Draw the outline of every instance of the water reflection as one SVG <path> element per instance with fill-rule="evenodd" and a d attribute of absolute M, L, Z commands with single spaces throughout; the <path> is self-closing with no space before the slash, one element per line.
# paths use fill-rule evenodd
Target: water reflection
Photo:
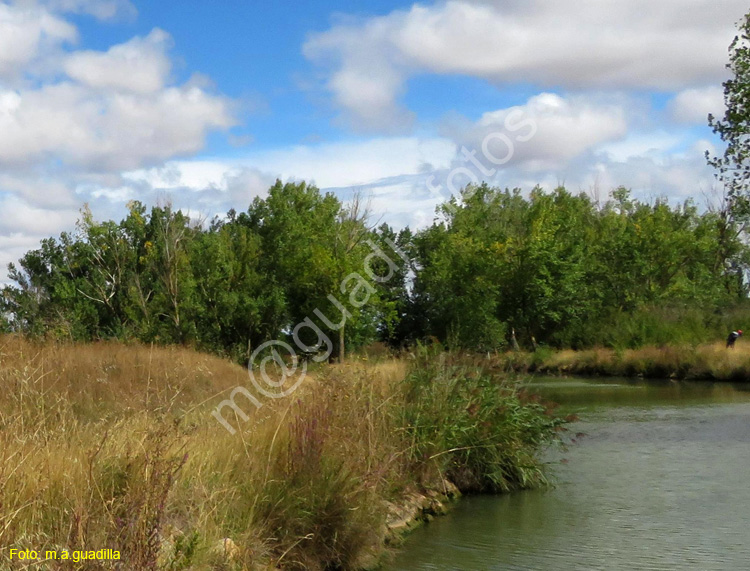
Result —
<path fill-rule="evenodd" d="M 496 497 L 476 497 L 464 499 L 449 517 L 439 518 L 415 533 L 387 570 L 448 569 L 750 569 L 750 395 L 747 386 L 712 383 L 647 382 L 623 379 L 604 384 L 601 380 L 565 379 L 536 379 L 527 387 L 559 402 L 563 411 L 579 413 L 581 420 L 572 426 L 571 433 L 586 433 L 565 451 L 550 451 L 547 460 L 554 465 L 557 488 Z"/>

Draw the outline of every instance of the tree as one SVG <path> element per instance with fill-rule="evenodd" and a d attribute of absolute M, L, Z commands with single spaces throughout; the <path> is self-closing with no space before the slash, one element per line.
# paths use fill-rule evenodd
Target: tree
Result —
<path fill-rule="evenodd" d="M 195 333 L 191 319 L 194 309 L 194 286 L 189 247 L 199 228 L 191 226 L 190 218 L 180 211 L 173 212 L 170 204 L 163 207 L 152 207 L 149 228 L 150 242 L 152 246 L 149 253 L 151 263 L 159 285 L 155 290 L 154 302 L 159 305 L 159 315 L 169 324 L 162 334 L 167 336 L 172 341 L 184 342 Z"/>
<path fill-rule="evenodd" d="M 286 317 L 283 329 L 292 332 L 296 329 L 302 342 L 308 347 L 314 347 L 320 341 L 312 326 L 297 327 L 301 324 L 315 322 L 326 335 L 336 355 L 343 358 L 346 338 L 355 346 L 373 338 L 376 332 L 375 316 L 376 298 L 359 307 L 344 303 L 356 289 L 356 284 L 345 279 L 353 272 L 361 271 L 368 251 L 365 244 L 371 233 L 366 224 L 367 215 L 365 206 L 360 199 L 345 207 L 332 193 L 323 194 L 315 187 L 302 182 L 297 183 L 277 181 L 265 199 L 256 198 L 246 213 L 237 216 L 237 222 L 245 225 L 259 235 L 263 252 L 262 269 L 270 287 L 273 283 L 283 291 Z"/>
<path fill-rule="evenodd" d="M 370 214 L 369 209 L 361 193 L 356 192 L 348 205 L 340 209 L 337 222 L 335 240 L 333 246 L 333 260 L 334 282 L 339 287 L 340 293 L 347 293 L 347 277 L 355 273 L 362 273 L 363 261 L 367 253 L 365 249 L 365 240 L 373 236 L 371 229 L 367 225 Z M 367 315 L 373 315 L 365 303 L 361 308 L 353 305 L 347 308 L 348 316 L 342 323 L 338 331 L 338 359 L 340 363 L 344 363 L 346 351 L 346 338 L 347 322 L 351 323 L 349 328 L 356 330 L 358 326 L 367 328 Z M 373 330 L 369 336 L 374 336 Z M 368 297 L 368 303 L 372 303 Z"/>
<path fill-rule="evenodd" d="M 561 187 L 550 193 L 536 187 L 529 195 L 483 185 L 466 189 L 459 198 L 441 208 L 442 220 L 414 235 L 407 227 L 398 233 L 384 224 L 376 232 L 369 228 L 362 198 L 347 204 L 304 183 L 275 183 L 266 199 L 257 198 L 243 214 L 232 210 L 207 226 L 168 206 L 147 208 L 133 201 L 125 220 L 96 222 L 85 207 L 76 233 L 49 238 L 9 267 L 9 279 L 16 283 L 0 291 L 0 329 L 78 340 L 118 337 L 165 343 L 188 343 L 242 360 L 262 342 L 291 336 L 303 349 L 323 345 L 326 352 L 343 360 L 346 352 L 378 337 L 396 347 L 433 336 L 450 347 L 483 350 L 499 349 L 516 338 L 528 348 L 538 342 L 560 347 L 583 347 L 601 343 L 614 347 L 670 342 L 678 329 L 684 342 L 702 340 L 715 318 L 745 292 L 742 276 L 750 255 L 736 233 L 721 235 L 724 219 L 714 211 L 700 213 L 690 202 L 674 207 L 662 199 L 648 204 L 631 198 L 627 189 L 618 188 L 601 208 L 583 194 L 573 195 Z M 692 325 L 679 325 L 687 315 Z"/>
<path fill-rule="evenodd" d="M 214 351 L 227 352 L 239 361 L 248 356 L 247 348 L 281 335 L 285 308 L 283 290 L 272 280 L 267 278 L 261 271 L 262 250 L 260 237 L 249 228 L 237 222 L 234 213 L 230 213 L 228 221 L 215 220 L 209 230 L 198 235 L 191 250 L 191 257 L 197 299 L 196 326 L 202 346 Z"/>
<path fill-rule="evenodd" d="M 371 267 L 377 276 L 390 276 L 390 279 L 380 281 L 376 286 L 378 293 L 378 333 L 380 340 L 395 348 L 402 348 L 406 345 L 424 337 L 426 329 L 424 315 L 415 305 L 411 290 L 411 282 L 410 275 L 413 271 L 413 264 L 415 259 L 414 236 L 408 227 L 402 229 L 397 233 L 387 224 L 383 222 L 374 233 L 373 240 L 383 252 L 390 252 L 394 243 L 404 256 L 394 255 L 387 261 L 380 258 L 374 260 Z"/>
<path fill-rule="evenodd" d="M 63 233 L 58 240 L 51 238 L 43 239 L 39 249 L 28 252 L 19 260 L 19 266 L 10 263 L 8 275 L 18 286 L 5 288 L 4 295 L 7 311 L 13 316 L 14 328 L 25 333 L 36 336 L 46 334 L 76 340 L 89 338 L 97 330 L 101 316 L 95 301 L 80 294 L 79 289 L 86 287 L 90 269 L 80 255 L 81 243 L 67 233 Z"/>
<path fill-rule="evenodd" d="M 721 120 L 709 113 L 708 124 L 720 136 L 726 147 L 722 155 L 713 157 L 706 151 L 707 162 L 717 170 L 717 178 L 724 188 L 725 197 L 719 210 L 718 222 L 720 246 L 717 259 L 717 266 L 722 266 L 726 276 L 725 286 L 731 292 L 738 282 L 742 284 L 742 273 L 745 269 L 738 259 L 737 237 L 743 234 L 750 219 L 750 12 L 738 22 L 738 34 L 729 46 L 729 61 L 726 67 L 731 71 L 733 76 L 723 83 L 726 110 Z M 745 294 L 741 287 L 738 293 Z"/>
<path fill-rule="evenodd" d="M 654 315 L 654 309 L 671 310 L 677 317 L 691 308 L 704 308 L 707 315 L 730 300 L 723 286 L 725 276 L 713 268 L 718 246 L 716 216 L 713 212 L 701 213 L 689 202 L 672 208 L 664 199 L 650 204 L 631 199 L 627 189 L 618 188 L 601 208 L 582 193 L 576 197 L 561 187 L 548 194 L 537 187 L 526 198 L 517 190 L 501 190 L 484 185 L 468 189 L 443 212 L 444 220 L 416 234 L 415 277 L 409 310 L 413 316 L 425 316 L 421 337 L 433 336 L 451 346 L 488 350 L 513 342 L 515 330 L 522 344 L 533 347 L 534 340 L 560 347 L 583 347 L 598 343 L 627 344 L 652 342 L 655 338 L 641 317 Z M 747 249 L 732 242 L 741 260 Z M 618 328 L 611 326 L 616 322 L 625 326 Z M 629 323 L 636 323 L 630 334 Z"/>

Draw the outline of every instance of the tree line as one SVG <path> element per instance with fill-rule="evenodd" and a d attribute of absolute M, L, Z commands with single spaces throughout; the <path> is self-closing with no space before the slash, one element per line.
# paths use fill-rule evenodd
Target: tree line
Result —
<path fill-rule="evenodd" d="M 674 207 L 662 199 L 649 204 L 632 199 L 626 189 L 616 189 L 604 204 L 560 188 L 550 193 L 537 188 L 528 193 L 484 185 L 466 188 L 461 195 L 440 207 L 433 225 L 416 232 L 407 228 L 397 231 L 385 224 L 373 228 L 361 198 L 347 204 L 307 184 L 277 181 L 265 198 L 256 198 L 244 213 L 232 210 L 206 224 L 166 205 L 150 208 L 133 201 L 124 220 L 97 222 L 85 207 L 75 232 L 47 239 L 8 268 L 12 284 L 2 289 L 0 328 L 32 335 L 86 341 L 111 338 L 190 345 L 243 360 L 250 349 L 268 340 L 289 338 L 297 324 L 309 319 L 332 339 L 335 356 L 378 340 L 397 348 L 433 338 L 450 347 L 485 351 L 540 343 L 557 347 L 628 346 L 675 341 L 699 341 L 723 333 L 727 311 L 744 303 L 748 294 L 744 278 L 750 255 L 738 232 L 726 232 L 726 218 L 714 210 L 700 212 L 690 201 Z M 363 284 L 346 276 L 361 275 L 366 264 L 386 279 Z M 336 303 L 364 285 L 367 302 L 355 305 Z M 379 248 L 390 253 L 387 261 L 371 254 Z"/>

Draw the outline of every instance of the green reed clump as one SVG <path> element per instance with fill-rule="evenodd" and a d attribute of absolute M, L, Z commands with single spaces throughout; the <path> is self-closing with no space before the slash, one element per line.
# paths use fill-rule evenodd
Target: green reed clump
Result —
<path fill-rule="evenodd" d="M 547 482 L 538 454 L 543 446 L 555 440 L 556 429 L 563 422 L 553 416 L 549 408 L 538 402 L 524 400 L 515 383 L 492 374 L 484 366 L 453 363 L 444 356 L 426 354 L 420 357 L 404 381 L 403 425 L 411 443 L 409 455 L 416 468 L 426 475 L 435 470 L 452 480 L 463 492 L 495 492 L 536 486 Z"/>

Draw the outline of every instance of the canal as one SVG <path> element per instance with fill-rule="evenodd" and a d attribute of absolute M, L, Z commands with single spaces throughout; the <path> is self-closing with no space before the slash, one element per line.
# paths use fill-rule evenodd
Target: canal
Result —
<path fill-rule="evenodd" d="M 556 484 L 552 489 L 497 496 L 465 497 L 448 516 L 436 519 L 413 533 L 391 563 L 384 568 L 390 571 L 438 570 L 575 569 L 638 569 L 651 570 L 684 569 L 717 570 L 750 569 L 750 385 L 631 380 L 537 379 L 529 381 L 527 388 L 559 403 L 561 412 L 578 414 L 580 420 L 569 426 L 566 449 L 552 449 L 545 455 Z"/>

